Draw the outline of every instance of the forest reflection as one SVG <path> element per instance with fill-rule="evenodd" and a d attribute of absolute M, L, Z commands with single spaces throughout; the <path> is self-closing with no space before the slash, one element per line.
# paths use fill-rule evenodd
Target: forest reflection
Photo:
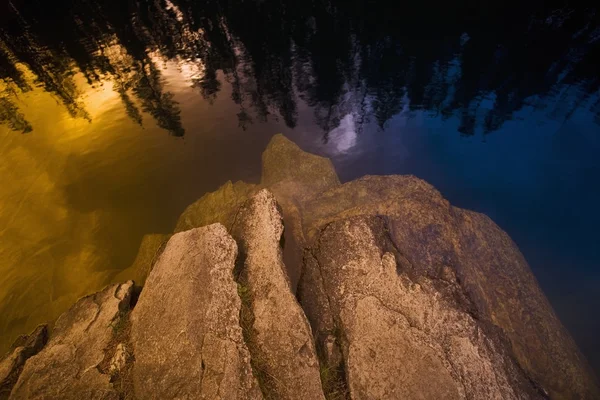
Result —
<path fill-rule="evenodd" d="M 79 73 L 92 88 L 110 81 L 130 119 L 143 125 L 146 113 L 173 136 L 184 136 L 179 106 L 165 86 L 159 63 L 174 60 L 193 86 L 210 103 L 221 89 L 218 70 L 232 87 L 231 97 L 239 109 L 237 116 L 240 127 L 277 117 L 293 128 L 298 120 L 298 98 L 309 104 L 325 138 L 351 113 L 358 133 L 367 122 L 376 122 L 381 129 L 396 113 L 424 110 L 444 118 L 459 117 L 461 134 L 489 133 L 497 130 L 518 111 L 527 105 L 566 119 L 579 107 L 588 107 L 600 122 L 599 78 L 595 66 L 600 65 L 600 27 L 596 11 L 553 8 L 536 1 L 516 6 L 506 2 L 471 4 L 468 12 L 450 2 L 431 12 L 429 8 L 413 2 L 399 9 L 384 2 L 319 0 L 312 2 L 269 0 L 254 3 L 240 0 L 198 2 L 191 0 L 81 0 L 73 1 L 11 0 L 0 6 L 0 123 L 25 134 L 35 129 L 19 108 L 18 95 L 39 86 L 55 97 L 74 118 L 91 119 L 82 99 L 83 90 L 75 81 Z M 569 101 L 544 102 L 546 96 L 566 98 L 565 88 L 569 88 Z"/>

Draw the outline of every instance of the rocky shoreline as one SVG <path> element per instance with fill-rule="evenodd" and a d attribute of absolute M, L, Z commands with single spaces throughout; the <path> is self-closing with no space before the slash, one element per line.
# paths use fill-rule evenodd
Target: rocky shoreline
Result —
<path fill-rule="evenodd" d="M 45 326 L 18 340 L 0 364 L 0 399 L 496 399 L 600 399 L 599 384 L 572 339 L 558 319 L 514 242 L 486 216 L 451 206 L 432 186 L 412 176 L 369 176 L 341 185 L 330 160 L 306 153 L 281 135 L 275 136 L 264 153 L 261 184 L 228 183 L 194 203 L 180 217 L 174 235 L 148 235 L 133 266 L 118 275 L 113 285 L 82 299 L 60 317 L 50 330 Z"/>

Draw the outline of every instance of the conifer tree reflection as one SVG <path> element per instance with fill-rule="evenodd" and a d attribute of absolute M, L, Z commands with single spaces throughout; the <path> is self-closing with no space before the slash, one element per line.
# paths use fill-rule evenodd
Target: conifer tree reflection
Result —
<path fill-rule="evenodd" d="M 27 86 L 15 65 L 21 63 L 29 68 L 43 88 L 60 99 L 74 117 L 87 117 L 72 79 L 75 65 L 93 86 L 103 79 L 112 79 L 128 115 L 137 123 L 143 123 L 137 104 L 173 135 L 183 135 L 178 105 L 164 87 L 160 73 L 149 53 L 166 60 L 196 64 L 201 72 L 191 83 L 211 103 L 223 87 L 220 75 L 232 86 L 232 100 L 240 107 L 238 117 L 240 128 L 273 117 L 281 118 L 290 128 L 297 125 L 299 97 L 313 109 L 315 119 L 325 136 L 350 112 L 361 125 L 372 120 L 381 128 L 397 113 L 423 111 L 459 120 L 460 132 L 466 135 L 495 132 L 525 106 L 535 106 L 534 99 L 558 95 L 564 85 L 576 86 L 579 90 L 570 92 L 577 99 L 566 108 L 557 102 L 552 111 L 567 119 L 576 107 L 588 107 L 597 115 L 597 100 L 600 82 L 594 67 L 600 63 L 600 14 L 587 10 L 552 8 L 537 0 L 517 6 L 501 3 L 475 5 L 467 13 L 450 3 L 433 13 L 423 4 L 405 4 L 400 8 L 381 2 L 320 0 L 311 2 L 265 0 L 258 3 L 238 0 L 197 2 L 192 0 L 85 0 L 74 2 L 36 2 L 36 8 L 22 1 L 16 6 L 11 2 L 3 9 L 0 54 L 0 78 L 23 90 Z M 124 54 L 117 58 L 109 49 L 122 47 Z M 63 22 L 58 28 L 51 17 Z M 506 29 L 506 21 L 511 21 L 511 29 Z"/>

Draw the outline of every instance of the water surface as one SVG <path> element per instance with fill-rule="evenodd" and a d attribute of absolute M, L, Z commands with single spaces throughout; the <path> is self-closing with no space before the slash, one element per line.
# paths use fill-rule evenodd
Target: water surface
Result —
<path fill-rule="evenodd" d="M 190 0 L 77 0 L 57 2 L 13 0 L 0 5 L 0 323 L 0 350 L 5 350 L 14 337 L 56 317 L 81 296 L 99 289 L 132 263 L 144 234 L 172 232 L 176 219 L 188 204 L 229 180 L 259 180 L 260 155 L 272 135 L 282 132 L 306 150 L 331 157 L 343 182 L 368 174 L 414 174 L 434 184 L 453 204 L 488 214 L 517 241 L 553 306 L 596 370 L 600 370 L 600 322 L 594 317 L 600 307 L 599 195 L 600 105 L 600 21 L 596 10 L 533 1 L 526 4 L 447 4 L 441 7 L 405 6 L 401 8 L 370 1 L 206 1 L 201 4 Z"/>

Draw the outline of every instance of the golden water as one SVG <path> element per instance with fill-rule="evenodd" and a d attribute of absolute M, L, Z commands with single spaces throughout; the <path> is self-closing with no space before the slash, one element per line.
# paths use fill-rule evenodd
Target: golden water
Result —
<path fill-rule="evenodd" d="M 162 68 L 167 87 L 181 103 L 187 132 L 184 139 L 170 136 L 146 115 L 142 127 L 127 116 L 120 100 L 109 82 L 94 88 L 84 84 L 82 77 L 76 76 L 83 104 L 91 119 L 73 118 L 49 93 L 37 88 L 16 98 L 19 108 L 34 128 L 28 135 L 12 131 L 5 125 L 0 125 L 0 282 L 0 352 L 5 351 L 17 335 L 29 332 L 38 324 L 55 319 L 80 297 L 100 289 L 134 260 L 140 242 L 144 234 L 170 232 L 183 209 L 206 191 L 213 190 L 228 179 L 251 179 L 258 176 L 261 150 L 274 132 L 250 133 L 239 129 L 237 120 L 227 117 L 232 114 L 230 96 L 225 89 L 212 105 L 202 100 L 186 81 L 185 69 L 172 63 Z"/>

